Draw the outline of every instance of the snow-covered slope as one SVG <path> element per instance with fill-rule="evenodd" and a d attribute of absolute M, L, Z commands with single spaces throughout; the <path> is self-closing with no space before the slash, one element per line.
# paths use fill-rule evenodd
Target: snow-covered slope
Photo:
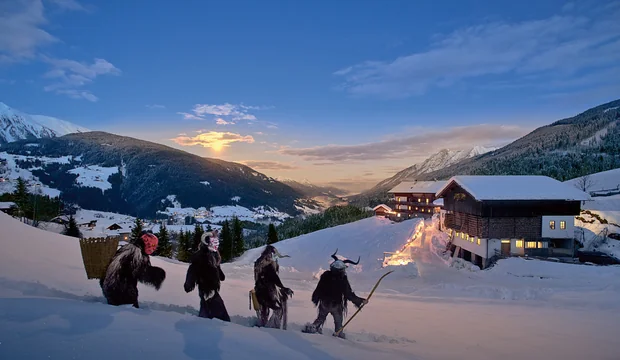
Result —
<path fill-rule="evenodd" d="M 397 223 L 393 223 L 386 218 L 372 217 L 363 220 L 318 231 L 278 242 L 277 247 L 282 254 L 286 254 L 291 256 L 292 265 L 297 271 L 316 272 L 327 269 L 332 261 L 330 255 L 338 249 L 338 255 L 355 260 L 360 256 L 360 263 L 353 271 L 357 272 L 381 269 L 384 251 L 397 251 L 411 238 L 419 219 Z M 248 250 L 236 263 L 246 265 L 253 264 L 254 260 L 258 258 L 264 247 Z"/>
<path fill-rule="evenodd" d="M 583 177 L 579 177 L 565 182 L 583 189 L 585 184 L 586 191 L 596 194 L 615 193 L 620 192 L 620 168 L 592 174 Z"/>
<path fill-rule="evenodd" d="M 220 291 L 232 319 L 232 323 L 197 318 L 198 297 L 195 291 L 188 294 L 182 290 L 187 264 L 152 256 L 152 263 L 165 269 L 167 276 L 159 292 L 139 284 L 141 309 L 104 305 L 98 280 L 86 280 L 78 240 L 32 228 L 0 212 L 0 359 L 59 359 L 82 358 L 107 360 L 111 358 L 180 359 L 256 359 L 257 355 L 274 360 L 295 359 L 417 359 L 510 360 L 539 358 L 540 354 L 549 353 L 549 344 L 562 344 L 553 348 L 552 358 L 565 360 L 598 359 L 615 359 L 617 355 L 617 325 L 620 320 L 620 267 L 581 266 L 520 259 L 501 260 L 492 270 L 474 272 L 449 267 L 427 246 L 441 236 L 429 226 L 412 253 L 414 262 L 386 278 L 377 289 L 369 303 L 347 327 L 347 340 L 332 338 L 332 318 L 326 322 L 323 336 L 300 333 L 301 326 L 316 317 L 316 309 L 309 300 L 317 282 L 312 273 L 295 270 L 298 263 L 306 263 L 310 255 L 319 257 L 313 266 L 327 264 L 331 249 L 325 254 L 306 254 L 288 249 L 295 257 L 280 259 L 282 282 L 296 292 L 289 304 L 289 326 L 287 331 L 251 328 L 255 312 L 248 309 L 248 291 L 253 285 L 252 266 L 239 263 L 222 265 L 226 278 Z M 378 252 L 389 242 L 384 235 L 389 228 L 415 225 L 410 221 L 393 225 L 375 223 L 383 231 L 375 231 L 376 242 L 362 242 L 356 250 L 365 265 L 364 252 Z M 369 278 L 365 267 L 361 274 L 349 269 L 352 288 L 360 296 L 366 296 L 383 270 L 371 271 Z M 330 236 L 327 229 L 323 234 L 337 247 L 345 243 L 354 244 L 360 232 L 332 228 L 340 237 Z M 352 225 L 372 230 L 371 224 L 363 221 Z M 349 248 L 342 255 L 355 257 Z M 284 251 L 287 242 L 275 245 Z M 297 245 L 309 247 L 298 238 Z M 305 237 L 308 242 L 319 239 Z M 138 333 L 139 340 L 130 339 Z"/>
<path fill-rule="evenodd" d="M 52 117 L 41 115 L 30 115 L 14 109 L 5 104 L 0 101 L 0 143 L 3 143 L 36 138 L 57 137 L 72 133 L 89 132 L 89 129 Z"/>

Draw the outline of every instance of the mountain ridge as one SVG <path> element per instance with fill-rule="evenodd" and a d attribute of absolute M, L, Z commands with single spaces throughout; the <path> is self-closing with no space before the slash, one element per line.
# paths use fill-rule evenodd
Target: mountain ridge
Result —
<path fill-rule="evenodd" d="M 29 172 L 46 186 L 61 191 L 63 200 L 77 204 L 84 208 L 149 217 L 156 216 L 157 212 L 173 205 L 168 199 L 172 194 L 185 207 L 199 208 L 226 205 L 238 205 L 248 208 L 268 207 L 293 215 L 300 213 L 295 204 L 305 196 L 292 188 L 245 165 L 212 158 L 206 158 L 164 145 L 124 136 L 96 131 L 92 132 L 69 134 L 64 136 L 12 142 L 2 146 L 0 155 L 12 158 L 11 162 L 18 166 L 21 173 Z"/>
<path fill-rule="evenodd" d="M 78 133 L 89 132 L 90 130 L 86 128 L 61 119 L 43 115 L 35 115 L 24 113 L 11 107 L 0 101 L 0 143 L 8 143 L 21 140 L 56 137 L 63 136 L 72 133 Z"/>

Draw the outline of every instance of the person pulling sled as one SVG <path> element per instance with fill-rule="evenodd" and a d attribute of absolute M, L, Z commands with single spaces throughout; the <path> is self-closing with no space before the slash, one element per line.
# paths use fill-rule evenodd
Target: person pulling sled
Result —
<path fill-rule="evenodd" d="M 191 263 L 188 268 L 184 285 L 184 290 L 188 293 L 192 291 L 198 284 L 198 292 L 200 299 L 200 306 L 199 317 L 207 318 L 211 319 L 216 318 L 230 323 L 230 318 L 222 298 L 219 294 L 221 281 L 225 281 L 225 276 L 221 268 L 221 258 L 217 249 L 214 245 L 216 237 L 210 231 L 202 235 L 198 251 L 194 253 L 191 259 Z"/>
<path fill-rule="evenodd" d="M 275 247 L 271 245 L 267 245 L 259 258 L 255 261 L 254 268 L 255 288 L 249 293 L 252 299 L 257 313 L 259 327 L 279 328 L 286 329 L 287 325 L 287 302 L 288 298 L 293 296 L 293 291 L 283 285 L 279 277 L 279 265 L 277 261 L 277 257 L 288 257 L 288 255 L 281 255 Z M 270 319 L 269 317 L 270 310 L 274 310 Z"/>
<path fill-rule="evenodd" d="M 347 310 L 347 301 L 350 301 L 358 308 L 366 304 L 367 300 L 356 295 L 352 290 L 346 274 L 347 264 L 359 265 L 359 257 L 357 263 L 350 260 L 339 260 L 336 256 L 337 251 L 330 256 L 335 260 L 330 265 L 330 269 L 324 272 L 321 276 L 318 284 L 312 295 L 312 301 L 318 308 L 318 316 L 314 322 L 306 325 L 302 332 L 309 333 L 322 333 L 322 327 L 329 314 L 333 316 L 335 327 L 335 332 L 341 329 L 343 325 L 343 320 Z M 344 333 L 340 332 L 337 336 L 341 338 L 346 338 Z"/>

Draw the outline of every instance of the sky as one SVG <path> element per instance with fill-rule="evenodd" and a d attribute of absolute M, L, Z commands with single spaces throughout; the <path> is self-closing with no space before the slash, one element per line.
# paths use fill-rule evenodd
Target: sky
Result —
<path fill-rule="evenodd" d="M 354 191 L 363 190 L 442 149 L 464 149 L 476 146 L 503 146 L 538 127 L 620 97 L 620 1 L 504 1 L 500 0 L 368 1 L 273 1 L 55 0 L 0 0 L 0 101 L 23 112 L 57 117 L 85 127 L 157 142 L 202 156 L 244 163 L 270 176 L 335 185 Z"/>

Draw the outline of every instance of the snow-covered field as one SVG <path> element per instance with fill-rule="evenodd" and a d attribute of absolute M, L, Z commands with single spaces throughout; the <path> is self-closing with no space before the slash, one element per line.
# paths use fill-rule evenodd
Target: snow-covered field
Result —
<path fill-rule="evenodd" d="M 101 189 L 103 191 L 111 189 L 112 185 L 107 179 L 112 175 L 118 173 L 118 167 L 103 167 L 95 165 L 89 165 L 91 166 L 77 167 L 68 171 L 69 173 L 79 175 L 75 182 L 83 187 L 92 187 Z"/>
<path fill-rule="evenodd" d="M 618 359 L 617 332 L 620 321 L 620 268 L 562 264 L 522 259 L 503 260 L 486 272 L 450 267 L 437 251 L 445 239 L 429 223 L 411 250 L 412 263 L 402 267 L 384 280 L 368 305 L 347 328 L 347 341 L 331 337 L 332 319 L 326 322 L 324 335 L 300 333 L 303 324 L 314 319 L 316 312 L 309 299 L 317 282 L 314 272 L 329 265 L 329 255 L 338 247 L 340 255 L 351 258 L 362 257 L 360 269 L 349 268 L 351 285 L 358 295 L 366 297 L 377 278 L 386 271 L 372 260 L 384 251 L 401 249 L 415 231 L 416 220 L 393 224 L 384 219 L 372 218 L 284 241 L 275 246 L 292 257 L 280 260 L 282 281 L 296 292 L 289 306 L 289 331 L 252 328 L 253 310 L 248 310 L 248 294 L 253 278 L 251 262 L 258 250 L 251 251 L 232 264 L 223 264 L 227 277 L 220 292 L 232 317 L 232 323 L 196 318 L 198 299 L 196 292 L 186 294 L 182 289 L 187 265 L 154 256 L 152 263 L 166 269 L 167 277 L 160 291 L 140 285 L 141 310 L 104 305 L 97 280 L 86 280 L 77 240 L 27 226 L 4 214 L 0 215 L 0 346 L 0 359 L 82 358 L 87 359 L 133 358 L 170 359 L 388 359 Z"/>

